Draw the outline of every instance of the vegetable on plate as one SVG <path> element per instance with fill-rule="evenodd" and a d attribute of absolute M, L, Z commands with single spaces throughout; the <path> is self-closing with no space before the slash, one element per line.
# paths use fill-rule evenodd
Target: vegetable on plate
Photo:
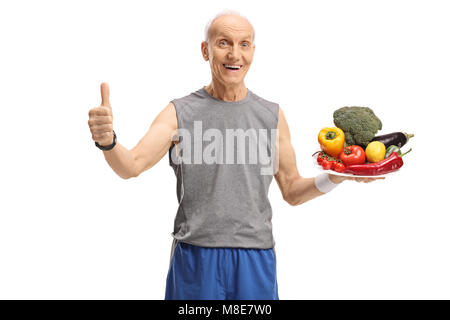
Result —
<path fill-rule="evenodd" d="M 358 165 L 351 165 L 346 167 L 343 173 L 348 173 L 356 175 L 366 175 L 371 176 L 380 175 L 395 171 L 399 169 L 403 166 L 403 162 L 402 157 L 413 149 L 410 150 L 400 155 L 396 152 L 394 152 L 387 158 L 375 163 L 364 164 Z"/>
<path fill-rule="evenodd" d="M 333 170 L 337 172 L 342 172 L 345 170 L 345 166 L 340 159 L 331 156 L 322 151 L 317 151 L 311 156 L 313 156 L 318 153 L 317 158 L 317 163 L 325 170 Z"/>
<path fill-rule="evenodd" d="M 357 145 L 352 145 L 344 148 L 339 155 L 339 158 L 345 166 L 356 164 L 361 164 L 365 163 L 366 157 L 365 152 L 363 148 Z"/>
<path fill-rule="evenodd" d="M 401 151 L 401 150 L 398 146 L 394 145 L 392 145 L 387 148 L 385 158 L 389 157 L 393 152 L 397 152 L 399 156 L 402 156 L 403 154 Z M 410 151 L 409 149 L 408 153 Z"/>
<path fill-rule="evenodd" d="M 334 123 L 338 128 L 342 129 L 345 135 L 345 140 L 347 145 L 358 145 L 365 148 L 374 137 L 378 131 L 382 129 L 382 122 L 375 114 L 372 109 L 365 107 L 351 106 L 353 107 L 343 107 L 334 111 L 333 116 Z"/>
<path fill-rule="evenodd" d="M 325 170 L 330 170 L 332 166 L 332 161 L 325 159 L 323 159 L 321 163 L 322 168 Z"/>
<path fill-rule="evenodd" d="M 338 157 L 339 153 L 343 150 L 345 142 L 345 136 L 343 131 L 339 128 L 335 127 L 330 128 L 326 127 L 319 132 L 318 137 L 318 141 L 322 150 L 326 153 L 334 157 Z"/>
<path fill-rule="evenodd" d="M 402 132 L 394 132 L 392 133 L 374 137 L 371 141 L 378 141 L 382 142 L 385 146 L 395 145 L 399 147 L 403 146 L 408 142 L 410 138 L 414 137 L 414 134 L 410 134 Z"/>
<path fill-rule="evenodd" d="M 335 164 L 333 170 L 337 172 L 343 172 L 345 170 L 345 166 L 344 164 L 339 162 L 335 162 Z"/>
<path fill-rule="evenodd" d="M 368 144 L 365 150 L 367 160 L 372 163 L 378 162 L 384 159 L 386 153 L 386 149 L 385 145 L 381 142 L 377 141 L 373 141 Z"/>

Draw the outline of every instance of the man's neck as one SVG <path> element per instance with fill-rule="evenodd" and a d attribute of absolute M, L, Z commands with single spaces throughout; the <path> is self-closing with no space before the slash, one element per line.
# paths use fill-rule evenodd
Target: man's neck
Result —
<path fill-rule="evenodd" d="M 237 86 L 230 87 L 222 85 L 223 84 L 211 82 L 205 89 L 210 95 L 217 99 L 229 102 L 234 102 L 242 100 L 247 96 L 248 90 L 243 83 Z"/>

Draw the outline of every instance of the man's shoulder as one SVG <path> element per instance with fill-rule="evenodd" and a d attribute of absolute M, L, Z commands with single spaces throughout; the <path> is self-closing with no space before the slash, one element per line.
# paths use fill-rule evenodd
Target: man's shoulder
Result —
<path fill-rule="evenodd" d="M 250 91 L 253 98 L 253 101 L 257 102 L 258 104 L 259 105 L 269 110 L 276 116 L 278 116 L 279 104 L 276 102 L 263 98 L 259 95 L 255 93 L 252 91 Z"/>
<path fill-rule="evenodd" d="M 202 89 L 201 88 L 188 94 L 182 95 L 177 95 L 179 96 L 171 100 L 171 101 L 175 106 L 178 102 L 178 104 L 189 102 L 193 100 L 203 99 L 204 97 L 202 93 Z"/>
<path fill-rule="evenodd" d="M 268 99 L 264 98 L 252 91 L 250 91 L 253 97 L 253 99 L 263 104 L 268 105 L 278 105 L 278 103 Z"/>

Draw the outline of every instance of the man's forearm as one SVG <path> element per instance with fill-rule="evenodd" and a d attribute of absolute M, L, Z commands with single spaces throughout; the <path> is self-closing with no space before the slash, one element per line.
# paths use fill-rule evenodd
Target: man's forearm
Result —
<path fill-rule="evenodd" d="M 127 179 L 135 176 L 136 169 L 135 166 L 136 166 L 134 157 L 131 151 L 127 149 L 118 142 L 113 149 L 107 151 L 103 151 L 106 160 L 115 173 L 119 175 L 122 179 Z"/>
<path fill-rule="evenodd" d="M 298 177 L 300 178 L 295 179 L 289 187 L 288 198 L 288 203 L 294 206 L 301 204 L 305 202 L 313 199 L 317 197 L 325 194 L 317 189 L 315 182 L 315 178 L 304 178 Z M 334 181 L 331 177 L 330 179 L 334 183 L 341 183 L 341 181 Z"/>

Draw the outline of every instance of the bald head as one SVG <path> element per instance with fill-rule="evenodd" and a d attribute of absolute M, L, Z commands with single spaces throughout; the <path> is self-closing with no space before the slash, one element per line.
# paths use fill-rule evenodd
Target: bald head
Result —
<path fill-rule="evenodd" d="M 218 15 L 208 23 L 205 33 L 205 40 L 201 45 L 202 54 L 205 61 L 209 61 L 212 75 L 213 83 L 217 86 L 219 85 L 225 87 L 234 88 L 238 87 L 245 88 L 244 79 L 251 65 L 255 49 L 254 38 L 254 29 L 246 17 L 236 13 L 227 11 Z"/>
<path fill-rule="evenodd" d="M 253 45 L 255 42 L 255 31 L 252 25 L 246 17 L 235 11 L 229 10 L 225 10 L 217 15 L 212 19 L 208 23 L 205 29 L 205 41 L 208 42 L 216 36 L 223 32 L 230 33 L 245 33 L 251 36 Z"/>

